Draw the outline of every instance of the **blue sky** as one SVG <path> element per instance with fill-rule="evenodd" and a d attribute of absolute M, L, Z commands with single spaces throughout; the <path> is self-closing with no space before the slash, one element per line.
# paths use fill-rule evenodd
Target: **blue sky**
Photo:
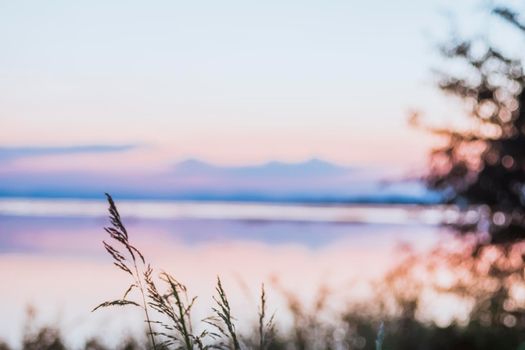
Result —
<path fill-rule="evenodd" d="M 198 157 L 225 164 L 257 163 L 273 159 L 296 161 L 314 156 L 345 164 L 398 164 L 405 166 L 423 161 L 431 141 L 427 136 L 408 127 L 406 121 L 409 109 L 418 107 L 436 116 L 458 110 L 436 91 L 430 69 L 441 64 L 436 52 L 437 42 L 448 37 L 451 27 L 446 13 L 457 16 L 460 32 L 470 34 L 484 31 L 491 21 L 487 21 L 486 2 L 437 0 L 423 1 L 234 1 L 0 1 L 0 45 L 4 48 L 0 60 L 0 146 L 41 147 L 138 144 L 149 145 L 133 158 L 148 166 L 163 164 L 189 157 Z M 75 156 L 76 163 L 88 163 Z"/>

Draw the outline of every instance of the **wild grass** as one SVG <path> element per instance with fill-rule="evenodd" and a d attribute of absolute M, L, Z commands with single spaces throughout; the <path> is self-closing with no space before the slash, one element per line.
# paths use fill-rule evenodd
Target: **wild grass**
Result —
<path fill-rule="evenodd" d="M 149 313 L 149 306 L 146 300 L 146 291 L 144 285 L 148 273 L 151 274 L 149 264 L 146 268 L 146 262 L 141 252 L 130 243 L 128 233 L 122 221 L 119 213 L 114 201 L 110 195 L 105 193 L 109 204 L 109 217 L 112 225 L 104 228 L 112 240 L 112 243 L 103 242 L 104 247 L 114 260 L 114 265 L 122 271 L 130 275 L 132 280 L 131 283 L 124 293 L 122 298 L 106 301 L 95 307 L 93 311 L 102 308 L 113 306 L 135 306 L 139 307 L 143 310 L 153 348 L 157 349 L 154 333 L 152 327 L 152 322 Z M 138 289 L 140 293 L 141 298 L 139 302 L 127 299 L 130 293 L 134 289 Z"/>
<path fill-rule="evenodd" d="M 197 298 L 189 298 L 186 286 L 165 271 L 158 275 L 166 290 L 161 292 L 155 280 L 154 271 L 141 252 L 131 244 L 127 230 L 122 220 L 114 201 L 110 195 L 106 194 L 109 205 L 109 214 L 111 226 L 105 228 L 111 239 L 111 244 L 103 240 L 103 245 L 114 261 L 114 265 L 123 272 L 131 276 L 132 282 L 126 290 L 122 298 L 106 301 L 95 307 L 93 311 L 106 307 L 125 306 L 139 307 L 143 309 L 151 345 L 154 350 L 163 349 L 225 349 L 242 350 L 241 341 L 236 329 L 236 325 L 228 299 L 220 278 L 217 278 L 215 302 L 216 306 L 212 308 L 214 314 L 201 321 L 205 324 L 211 326 L 211 330 L 205 330 L 197 334 L 193 330 L 191 315 L 192 308 Z M 261 349 L 267 348 L 269 331 L 272 327 L 272 319 L 266 323 L 266 303 L 264 287 L 261 291 L 261 309 L 259 317 L 261 339 L 259 343 Z M 141 300 L 137 301 L 127 299 L 134 289 L 138 289 Z M 157 313 L 158 319 L 153 320 L 149 314 L 153 311 Z"/>
<path fill-rule="evenodd" d="M 115 266 L 121 271 L 131 277 L 131 282 L 121 298 L 105 301 L 92 310 L 109 307 L 137 307 L 142 308 L 144 315 L 152 350 L 165 349 L 194 349 L 205 350 L 209 349 L 236 350 L 252 349 L 265 350 L 282 347 L 278 344 L 283 343 L 276 335 L 274 314 L 268 315 L 267 299 L 265 287 L 261 284 L 256 330 L 249 336 L 241 336 L 238 331 L 236 319 L 221 279 L 217 277 L 214 300 L 214 305 L 211 309 L 211 315 L 200 321 L 199 326 L 205 330 L 195 333 L 191 315 L 197 298 L 189 296 L 187 287 L 170 274 L 163 272 L 157 275 L 142 253 L 133 245 L 113 199 L 110 195 L 106 194 L 109 205 L 109 215 L 111 226 L 104 228 L 112 241 L 103 241 L 104 248 L 112 258 Z M 322 326 L 316 315 L 322 311 L 328 292 L 322 288 L 312 314 L 308 314 L 302 307 L 299 301 L 290 292 L 287 296 L 288 304 L 294 318 L 295 349 L 310 349 L 327 348 L 320 343 L 329 338 L 329 334 L 333 329 Z M 382 327 L 377 342 L 377 350 L 381 349 L 384 332 Z M 130 298 L 134 291 L 138 291 L 138 301 Z"/>
<path fill-rule="evenodd" d="M 214 314 L 203 321 L 210 325 L 217 331 L 209 334 L 220 341 L 214 346 L 221 349 L 226 349 L 241 350 L 241 348 L 237 334 L 235 324 L 235 318 L 233 317 L 231 308 L 225 291 L 218 276 L 217 279 L 216 292 L 217 296 L 212 297 L 216 304 L 216 306 L 212 308 Z"/>
<path fill-rule="evenodd" d="M 260 304 L 258 318 L 259 344 L 259 349 L 264 350 L 268 349 L 275 334 L 275 329 L 274 318 L 275 314 L 272 314 L 268 320 L 267 316 L 266 295 L 264 284 L 262 284 L 261 287 L 260 300 Z"/>

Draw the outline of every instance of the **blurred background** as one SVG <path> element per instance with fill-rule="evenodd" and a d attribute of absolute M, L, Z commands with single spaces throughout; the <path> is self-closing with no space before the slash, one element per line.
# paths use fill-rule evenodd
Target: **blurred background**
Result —
<path fill-rule="evenodd" d="M 266 285 L 269 312 L 274 313 L 279 331 L 270 347 L 293 349 L 375 349 L 376 330 L 384 322 L 386 349 L 525 349 L 525 287 L 523 239 L 525 235 L 525 122 L 522 61 L 525 50 L 525 5 L 519 1 L 339 1 L 204 1 L 194 2 L 172 1 L 0 1 L 0 234 L 0 340 L 0 348 L 46 349 L 119 347 L 132 336 L 140 343 L 144 332 L 143 314 L 133 309 L 90 311 L 107 298 L 121 298 L 128 277 L 115 269 L 101 242 L 108 239 L 104 227 L 109 225 L 105 192 L 112 194 L 132 240 L 158 271 L 169 271 L 197 297 L 194 321 L 209 315 L 217 275 L 221 277 L 249 349 L 252 326 L 257 323 L 257 303 L 261 282 Z"/>

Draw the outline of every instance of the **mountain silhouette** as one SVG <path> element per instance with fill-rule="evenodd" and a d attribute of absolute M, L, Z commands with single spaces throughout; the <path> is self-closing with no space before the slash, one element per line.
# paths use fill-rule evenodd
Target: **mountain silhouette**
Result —
<path fill-rule="evenodd" d="M 416 181 L 398 181 L 385 185 L 385 173 L 379 169 L 352 167 L 335 164 L 318 158 L 314 158 L 301 162 L 290 163 L 279 161 L 271 161 L 256 165 L 230 166 L 219 165 L 193 158 L 176 163 L 166 170 L 154 172 L 138 171 L 131 173 L 115 174 L 102 171 L 86 173 L 78 171 L 60 171 L 37 173 L 33 171 L 21 171 L 0 173 L 0 196 L 94 198 L 99 198 L 102 193 L 110 192 L 121 198 L 147 199 L 202 200 L 225 201 L 284 202 L 310 202 L 395 203 L 409 203 L 436 202 L 435 194 L 428 192 L 422 184 Z"/>

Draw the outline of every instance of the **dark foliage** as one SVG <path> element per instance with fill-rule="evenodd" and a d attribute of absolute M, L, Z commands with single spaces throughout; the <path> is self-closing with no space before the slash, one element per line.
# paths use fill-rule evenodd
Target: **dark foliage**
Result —
<path fill-rule="evenodd" d="M 491 349 L 521 349 L 525 344 L 525 294 L 525 278 L 523 273 L 525 266 L 525 245 L 519 242 L 511 247 L 488 245 L 480 247 L 476 241 L 458 241 L 452 249 L 450 243 L 436 247 L 431 253 L 417 254 L 408 252 L 405 260 L 390 271 L 384 282 L 378 286 L 378 300 L 381 304 L 377 317 L 384 320 L 387 332 L 385 342 L 389 349 L 472 349 L 480 350 Z M 441 326 L 432 321 L 422 322 L 418 316 L 430 294 L 433 300 L 444 299 L 452 300 L 465 308 L 460 313 L 462 317 L 453 317 L 450 324 Z M 434 305 L 434 313 L 438 306 Z"/>
<path fill-rule="evenodd" d="M 489 233 L 483 237 L 483 243 L 509 243 L 525 238 L 525 93 L 523 89 L 525 82 L 522 63 L 519 59 L 510 58 L 483 40 L 459 41 L 455 40 L 442 48 L 443 55 L 463 67 L 462 72 L 454 75 L 443 74 L 439 86 L 445 92 L 461 99 L 468 110 L 469 117 L 464 126 L 441 128 L 429 127 L 430 131 L 446 139 L 445 145 L 434 149 L 431 158 L 431 171 L 427 179 L 429 187 L 441 191 L 447 203 L 456 204 L 465 211 L 476 208 L 477 213 L 466 216 L 456 224 L 456 228 L 462 232 Z M 520 22 L 518 14 L 507 8 L 495 8 L 493 13 L 525 36 L 525 25 Z M 414 118 L 416 125 L 419 118 Z"/>

